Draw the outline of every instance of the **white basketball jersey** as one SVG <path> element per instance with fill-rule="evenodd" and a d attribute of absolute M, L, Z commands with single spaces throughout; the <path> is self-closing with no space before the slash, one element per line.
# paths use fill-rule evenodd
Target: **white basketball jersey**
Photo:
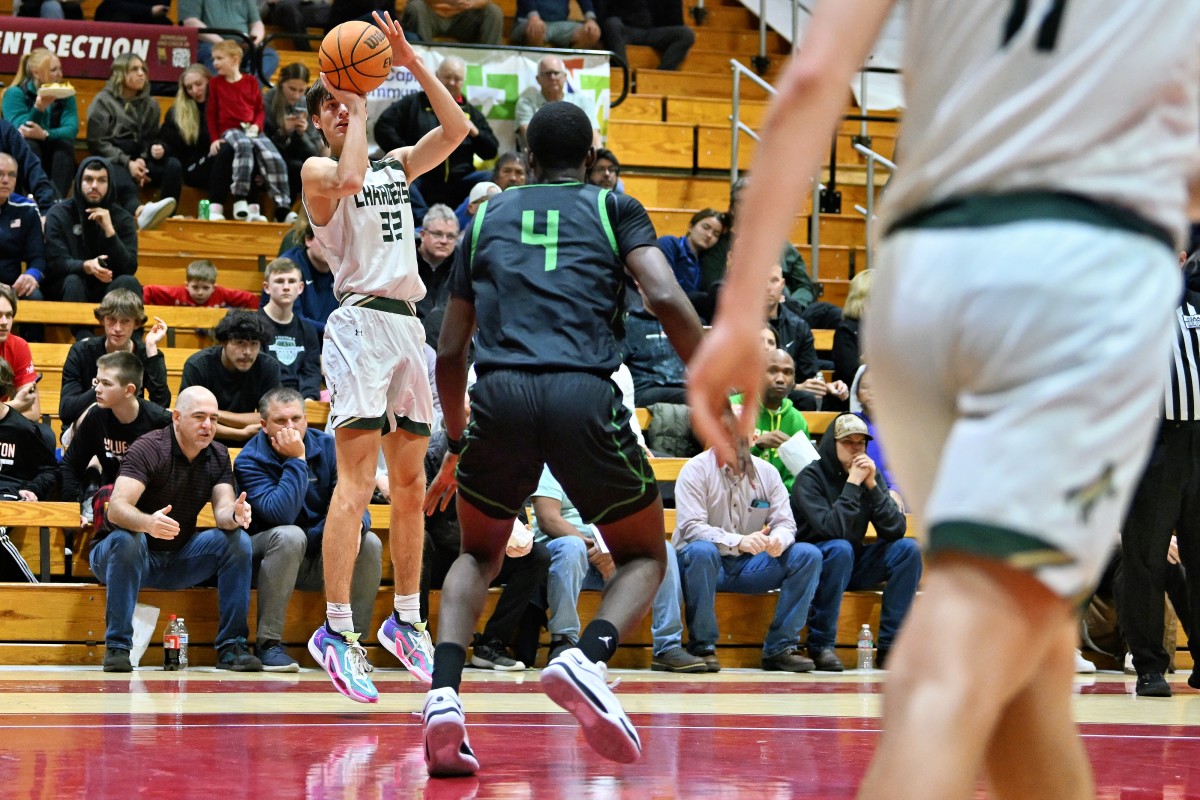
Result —
<path fill-rule="evenodd" d="M 361 190 L 355 195 L 341 198 L 331 220 L 324 226 L 311 225 L 315 236 L 328 251 L 330 267 L 334 275 L 334 293 L 339 297 L 349 294 L 365 294 L 415 302 L 423 298 L 426 290 L 418 274 L 413 218 L 407 181 L 399 162 L 391 157 L 371 162 Z"/>
<path fill-rule="evenodd" d="M 880 212 L 884 230 L 897 218 L 954 196 L 1042 189 L 1076 194 L 1131 209 L 1180 238 L 1186 226 L 1187 178 L 1196 170 L 1200 139 L 1200 0 L 909 0 L 904 63 L 907 103 L 897 155 L 902 167 L 888 187 Z"/>

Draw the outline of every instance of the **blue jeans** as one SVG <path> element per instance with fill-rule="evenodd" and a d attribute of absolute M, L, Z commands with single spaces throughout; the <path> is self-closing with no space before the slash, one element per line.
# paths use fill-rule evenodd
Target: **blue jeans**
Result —
<path fill-rule="evenodd" d="M 809 543 L 794 543 L 778 558 L 764 552 L 754 555 L 721 556 L 715 543 L 695 541 L 685 545 L 679 554 L 681 564 L 690 650 L 697 655 L 714 652 L 719 633 L 715 609 L 716 591 L 758 594 L 780 589 L 774 617 L 764 640 L 763 657 L 767 659 L 796 647 L 817 585 L 822 561 L 820 551 Z"/>
<path fill-rule="evenodd" d="M 91 570 L 107 588 L 105 646 L 127 650 L 132 648 L 133 614 L 139 590 L 143 587 L 171 590 L 193 587 L 213 576 L 217 576 L 219 624 L 216 640 L 218 649 L 240 637 L 248 636 L 248 616 L 251 580 L 252 552 L 250 537 L 243 529 L 228 532 L 215 528 L 197 532 L 178 552 L 150 551 L 147 545 L 147 535 L 120 530 L 113 531 L 95 545 L 90 554 Z"/>
<path fill-rule="evenodd" d="M 565 536 L 545 540 L 551 555 L 547 586 L 549 613 L 548 631 L 553 635 L 563 635 L 577 640 L 581 627 L 577 609 L 578 596 L 581 590 L 603 590 L 604 581 L 599 571 L 587 561 L 587 542 L 580 537 Z M 653 654 L 659 655 L 682 645 L 681 590 L 678 564 L 673 548 L 668 545 L 665 574 L 653 599 L 651 628 L 653 640 Z"/>
<path fill-rule="evenodd" d="M 922 561 L 919 547 L 913 539 L 903 538 L 892 542 L 876 541 L 866 545 L 856 559 L 854 546 L 847 540 L 822 541 L 815 545 L 822 553 L 823 561 L 818 589 L 813 599 L 809 628 L 808 643 L 810 648 L 833 647 L 835 643 L 842 596 L 846 590 L 868 589 L 884 583 L 880 624 L 877 643 L 879 647 L 890 647 L 913 601 L 922 573 Z"/>

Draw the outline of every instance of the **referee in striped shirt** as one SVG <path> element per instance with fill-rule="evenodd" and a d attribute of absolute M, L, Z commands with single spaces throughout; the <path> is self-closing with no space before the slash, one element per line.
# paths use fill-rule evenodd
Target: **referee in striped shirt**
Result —
<path fill-rule="evenodd" d="M 1170 697 L 1173 690 L 1163 677 L 1171 660 L 1164 646 L 1164 596 L 1168 568 L 1167 553 L 1172 533 L 1176 533 L 1181 561 L 1188 578 L 1188 609 L 1181 609 L 1180 617 L 1200 620 L 1200 467 L 1200 252 L 1196 252 L 1183 265 L 1185 287 L 1176 314 L 1178 326 L 1162 419 L 1149 462 L 1139 484 L 1121 534 L 1123 575 L 1117 594 L 1120 627 L 1131 652 L 1137 675 L 1136 693 L 1141 696 Z M 1189 650 L 1200 665 L 1200 640 L 1189 639 Z M 1190 686 L 1200 689 L 1200 669 L 1187 679 Z"/>

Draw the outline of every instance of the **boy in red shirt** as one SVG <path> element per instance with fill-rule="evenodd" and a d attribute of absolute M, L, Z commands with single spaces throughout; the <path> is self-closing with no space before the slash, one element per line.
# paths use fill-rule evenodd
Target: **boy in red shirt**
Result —
<path fill-rule="evenodd" d="M 144 302 L 149 305 L 163 305 L 238 308 L 253 310 L 259 309 L 259 297 L 256 293 L 216 286 L 217 268 L 210 260 L 198 260 L 190 263 L 185 270 L 185 286 L 147 285 L 143 287 Z"/>
<path fill-rule="evenodd" d="M 32 356 L 28 343 L 23 338 L 11 332 L 16 312 L 18 300 L 15 292 L 9 285 L 0 283 L 0 355 L 11 367 L 14 375 L 12 395 L 6 403 L 31 421 L 39 422 L 42 414 L 36 383 L 39 377 L 32 362 Z"/>
<path fill-rule="evenodd" d="M 264 105 L 258 81 L 239 72 L 243 51 L 235 41 L 226 40 L 213 44 L 212 59 L 217 75 L 210 81 L 206 109 L 208 129 L 214 138 L 209 152 L 214 156 L 222 146 L 234 148 L 232 196 L 234 219 L 249 220 L 251 216 L 247 200 L 256 161 L 276 206 L 275 213 L 276 221 L 283 221 L 290 210 L 290 192 L 286 164 L 271 139 L 261 134 L 264 122 Z"/>

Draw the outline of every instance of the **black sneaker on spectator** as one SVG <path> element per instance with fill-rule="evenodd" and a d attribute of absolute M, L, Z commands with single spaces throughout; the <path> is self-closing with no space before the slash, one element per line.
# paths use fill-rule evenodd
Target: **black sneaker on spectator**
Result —
<path fill-rule="evenodd" d="M 217 669 L 222 669 L 243 672 L 255 672 L 262 671 L 262 661 L 252 654 L 244 638 L 239 637 L 232 642 L 222 647 L 218 651 Z"/>
<path fill-rule="evenodd" d="M 139 230 L 150 230 L 157 227 L 174 212 L 176 205 L 176 200 L 172 198 L 165 198 L 161 200 L 145 204 L 138 215 L 137 222 Z"/>
<path fill-rule="evenodd" d="M 1147 673 L 1138 676 L 1135 691 L 1138 696 L 1149 697 L 1172 697 L 1172 688 L 1161 673 Z"/>
<path fill-rule="evenodd" d="M 128 650 L 107 646 L 103 662 L 103 672 L 128 673 L 133 671 Z"/>
<path fill-rule="evenodd" d="M 681 647 L 676 646 L 652 657 L 651 671 L 666 671 L 680 673 L 705 673 L 709 671 L 704 658 L 692 655 Z"/>
<path fill-rule="evenodd" d="M 290 656 L 280 642 L 276 641 L 267 641 L 257 648 L 257 655 L 262 664 L 263 671 L 270 672 L 299 672 L 300 668 L 298 663 Z"/>
<path fill-rule="evenodd" d="M 499 641 L 494 639 L 486 644 L 477 634 L 472 650 L 470 664 L 475 667 L 500 671 L 521 671 L 525 670 L 525 664 L 510 657 L 505 646 Z"/>

